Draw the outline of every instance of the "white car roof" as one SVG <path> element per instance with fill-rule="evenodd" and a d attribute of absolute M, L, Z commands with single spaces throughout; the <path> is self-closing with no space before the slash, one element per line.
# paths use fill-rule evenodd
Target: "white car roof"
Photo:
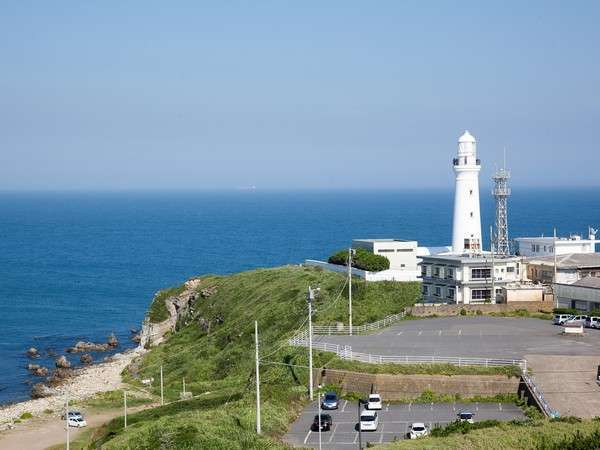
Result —
<path fill-rule="evenodd" d="M 416 422 L 418 423 L 413 423 L 412 422 L 411 427 L 425 427 L 425 424 L 424 423 L 420 423 Z"/>
<path fill-rule="evenodd" d="M 381 398 L 379 394 L 371 394 L 370 393 L 369 398 L 375 398 L 379 399 Z"/>
<path fill-rule="evenodd" d="M 361 417 L 366 416 L 364 417 L 374 416 L 377 414 L 375 413 L 377 412 L 373 411 L 366 410 L 361 413 Z"/>

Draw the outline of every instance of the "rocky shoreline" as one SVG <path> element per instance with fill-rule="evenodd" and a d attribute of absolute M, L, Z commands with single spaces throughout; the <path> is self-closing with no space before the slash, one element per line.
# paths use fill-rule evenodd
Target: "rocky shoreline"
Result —
<path fill-rule="evenodd" d="M 7 405 L 0 407 L 0 429 L 6 429 L 24 413 L 28 412 L 35 416 L 46 414 L 51 410 L 53 415 L 59 415 L 64 408 L 66 391 L 69 390 L 69 399 L 74 400 L 82 400 L 101 392 L 111 391 L 122 387 L 121 372 L 137 357 L 146 352 L 141 346 L 123 353 L 114 354 L 109 361 L 96 364 L 72 370 L 72 376 L 53 388 L 52 393 L 47 397 L 34 399 Z"/>

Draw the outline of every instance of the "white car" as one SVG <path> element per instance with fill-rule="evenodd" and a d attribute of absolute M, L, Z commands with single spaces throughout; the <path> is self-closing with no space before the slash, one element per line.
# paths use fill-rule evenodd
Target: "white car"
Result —
<path fill-rule="evenodd" d="M 378 394 L 370 394 L 368 400 L 367 406 L 366 406 L 368 410 L 381 410 L 382 408 L 382 400 L 380 395 Z"/>
<path fill-rule="evenodd" d="M 472 424 L 474 423 L 474 419 L 473 418 L 474 414 L 468 411 L 462 411 L 458 413 L 458 417 L 461 423 L 462 422 L 467 422 Z"/>
<path fill-rule="evenodd" d="M 563 324 L 572 317 L 572 315 L 566 314 L 556 314 L 553 319 L 553 323 L 556 325 L 561 325 Z"/>
<path fill-rule="evenodd" d="M 68 419 L 68 426 L 73 427 L 79 428 L 87 426 L 87 424 L 85 420 L 81 417 L 71 417 L 71 415 Z"/>
<path fill-rule="evenodd" d="M 595 316 L 591 316 L 586 320 L 585 325 L 588 328 L 600 328 L 600 317 Z"/>
<path fill-rule="evenodd" d="M 426 427 L 424 423 L 413 423 L 409 426 L 408 437 L 410 439 L 416 439 L 422 437 L 428 436 L 429 435 L 429 431 L 427 427 Z"/>
<path fill-rule="evenodd" d="M 572 316 L 571 318 L 564 322 L 564 325 L 573 325 L 584 326 L 586 321 L 587 317 L 586 315 L 575 315 L 577 316 Z"/>
<path fill-rule="evenodd" d="M 374 411 L 363 411 L 360 417 L 360 421 L 359 425 L 361 431 L 376 431 L 378 426 L 378 413 Z"/>

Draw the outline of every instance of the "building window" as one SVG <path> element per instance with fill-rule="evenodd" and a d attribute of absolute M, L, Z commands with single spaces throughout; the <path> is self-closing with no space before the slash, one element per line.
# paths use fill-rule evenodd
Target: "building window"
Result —
<path fill-rule="evenodd" d="M 423 285 L 422 287 L 422 291 L 423 295 L 427 296 L 428 294 L 429 296 L 429 286 L 427 285 Z"/>
<path fill-rule="evenodd" d="M 450 268 L 447 268 L 446 271 L 446 278 L 449 279 L 454 279 L 454 269 Z"/>
<path fill-rule="evenodd" d="M 483 300 L 491 298 L 491 290 L 489 289 L 475 289 L 471 291 L 471 299 L 474 300 Z"/>
<path fill-rule="evenodd" d="M 381 253 L 385 253 L 394 252 L 394 249 L 379 249 L 378 252 Z"/>
<path fill-rule="evenodd" d="M 441 287 L 437 286 L 435 287 L 434 296 L 439 297 L 441 297 Z"/>
<path fill-rule="evenodd" d="M 506 272 L 509 273 L 514 273 L 515 271 L 515 267 L 511 266 L 507 266 L 506 268 Z"/>
<path fill-rule="evenodd" d="M 439 277 L 440 275 L 440 268 L 438 267 L 434 267 L 434 277 Z"/>
<path fill-rule="evenodd" d="M 489 268 L 473 268 L 471 271 L 471 279 L 482 279 L 491 278 L 491 269 Z"/>
<path fill-rule="evenodd" d="M 473 194 L 473 190 L 470 190 L 469 193 L 471 196 Z"/>
<path fill-rule="evenodd" d="M 454 299 L 455 295 L 455 289 L 453 288 L 448 288 L 448 293 L 447 297 L 451 299 Z"/>
<path fill-rule="evenodd" d="M 396 252 L 411 252 L 414 250 L 412 249 L 396 249 Z"/>
<path fill-rule="evenodd" d="M 401 264 L 401 268 L 405 268 L 405 264 Z"/>
<path fill-rule="evenodd" d="M 427 267 L 426 265 L 422 265 L 421 268 L 421 275 L 424 277 L 428 276 L 427 275 Z"/>

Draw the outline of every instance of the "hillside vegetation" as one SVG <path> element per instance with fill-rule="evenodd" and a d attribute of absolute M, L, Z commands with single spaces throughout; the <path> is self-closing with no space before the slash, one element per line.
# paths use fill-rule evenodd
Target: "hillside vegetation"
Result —
<path fill-rule="evenodd" d="M 215 293 L 206 298 L 199 296 L 189 316 L 179 321 L 177 329 L 165 343 L 151 350 L 126 376 L 134 385 L 139 379 L 154 378 L 153 393 L 159 395 L 160 366 L 163 366 L 166 401 L 178 400 L 185 377 L 186 390 L 193 392 L 194 398 L 128 416 L 128 428 L 124 431 L 122 417 L 111 421 L 94 434 L 88 443 L 88 447 L 151 449 L 161 448 L 242 449 L 285 448 L 277 439 L 306 402 L 307 371 L 273 363 L 307 364 L 307 350 L 302 348 L 291 348 L 285 345 L 286 339 L 303 326 L 307 315 L 306 292 L 309 285 L 322 288 L 315 302 L 315 323 L 329 324 L 338 321 L 347 322 L 347 288 L 344 276 L 314 268 L 289 266 L 280 268 L 256 270 L 228 276 L 203 276 L 197 290 L 209 288 Z M 353 286 L 354 324 L 366 323 L 401 311 L 419 298 L 419 283 L 366 283 L 354 279 Z M 254 376 L 254 320 L 258 320 L 262 359 L 261 374 L 263 436 L 256 436 L 255 429 Z M 315 367 L 325 364 L 332 356 L 316 352 Z M 165 295 L 158 295 L 154 301 L 150 311 L 162 311 L 158 301 L 164 301 Z"/>

